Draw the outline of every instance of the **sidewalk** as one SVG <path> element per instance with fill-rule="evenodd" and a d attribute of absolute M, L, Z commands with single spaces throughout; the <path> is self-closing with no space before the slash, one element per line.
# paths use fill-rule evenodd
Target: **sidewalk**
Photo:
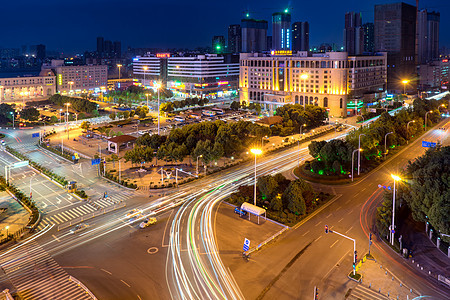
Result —
<path fill-rule="evenodd" d="M 13 234 L 28 224 L 29 219 L 29 215 L 28 211 L 24 208 L 5 191 L 0 192 L 0 234 L 1 238 L 6 238 L 7 234 Z M 7 225 L 10 228 L 6 229 Z"/>

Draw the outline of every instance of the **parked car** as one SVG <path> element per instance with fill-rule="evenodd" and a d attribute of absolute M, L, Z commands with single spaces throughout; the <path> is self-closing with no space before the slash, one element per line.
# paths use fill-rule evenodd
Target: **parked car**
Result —
<path fill-rule="evenodd" d="M 157 221 L 157 219 L 153 217 L 149 218 L 148 218 L 144 220 L 144 221 L 140 223 L 139 227 L 142 229 L 151 225 L 155 224 Z"/>
<path fill-rule="evenodd" d="M 247 211 L 243 210 L 238 207 L 237 206 L 234 210 L 234 213 L 239 214 L 241 216 L 245 216 L 247 215 Z"/>

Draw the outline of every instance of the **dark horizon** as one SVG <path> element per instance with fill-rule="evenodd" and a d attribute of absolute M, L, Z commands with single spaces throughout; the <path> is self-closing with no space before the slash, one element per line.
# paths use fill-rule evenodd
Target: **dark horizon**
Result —
<path fill-rule="evenodd" d="M 306 3 L 294 6 L 287 1 L 285 7 L 275 7 L 271 1 L 264 0 L 258 1 L 252 0 L 244 3 L 234 0 L 229 1 L 223 6 L 203 0 L 192 3 L 176 0 L 163 2 L 138 0 L 131 5 L 124 6 L 122 1 L 114 0 L 79 0 L 77 5 L 49 0 L 42 4 L 29 0 L 4 3 L 2 11 L 19 11 L 22 17 L 18 22 L 16 14 L 5 14 L 0 23 L 4 29 L 3 38 L 0 44 L 0 48 L 19 48 L 23 45 L 45 44 L 48 50 L 73 54 L 96 50 L 96 38 L 101 35 L 106 40 L 121 41 L 123 50 L 129 48 L 193 48 L 210 46 L 213 35 L 223 35 L 227 38 L 227 27 L 232 24 L 240 24 L 245 11 L 249 11 L 250 17 L 267 20 L 269 24 L 269 35 L 271 31 L 271 14 L 291 6 L 292 22 L 307 20 L 310 24 L 310 46 L 317 46 L 323 43 L 342 45 L 345 12 L 351 11 L 362 12 L 363 23 L 373 21 L 374 4 L 394 3 L 400 1 L 376 0 L 363 1 L 348 0 L 346 5 L 330 0 L 324 0 L 319 3 Z M 449 5 L 444 5 L 441 0 L 422 0 L 418 7 L 440 12 L 440 47 L 450 47 L 450 30 L 444 30 L 450 27 Z M 403 1 L 415 6 L 415 0 Z"/>

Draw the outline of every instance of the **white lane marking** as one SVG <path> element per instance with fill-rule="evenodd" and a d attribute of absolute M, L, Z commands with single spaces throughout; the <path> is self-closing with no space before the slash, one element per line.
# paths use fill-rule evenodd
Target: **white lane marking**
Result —
<path fill-rule="evenodd" d="M 310 232 L 309 229 L 308 231 L 301 235 L 302 236 L 304 236 Z"/>
<path fill-rule="evenodd" d="M 60 240 L 54 235 L 51 236 L 57 241 L 60 242 Z"/>

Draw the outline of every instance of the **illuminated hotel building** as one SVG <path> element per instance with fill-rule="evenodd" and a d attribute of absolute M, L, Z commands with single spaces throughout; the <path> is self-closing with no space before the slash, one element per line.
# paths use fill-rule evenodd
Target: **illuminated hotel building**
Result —
<path fill-rule="evenodd" d="M 301 51 L 294 54 L 290 51 L 272 51 L 271 54 L 251 53 L 240 53 L 240 75 L 239 79 L 240 97 L 240 102 L 250 102 L 259 103 L 266 109 L 272 112 L 276 107 L 286 104 L 314 105 L 327 108 L 331 116 L 340 117 L 347 117 L 347 103 L 352 100 L 361 98 L 365 96 L 376 97 L 376 93 L 381 93 L 385 90 L 386 80 L 386 53 L 377 53 L 372 56 L 348 56 L 347 52 L 332 52 L 309 54 L 305 51 Z"/>
<path fill-rule="evenodd" d="M 0 101 L 9 101 L 7 102 L 22 101 L 43 98 L 55 94 L 56 88 L 55 76 L 51 70 L 44 70 L 38 75 L 40 76 L 24 77 L 0 78 Z"/>
<path fill-rule="evenodd" d="M 134 76 L 142 83 L 146 86 L 153 87 L 158 80 L 165 86 L 176 94 L 180 96 L 198 95 L 204 97 L 221 97 L 230 93 L 236 93 L 239 75 L 239 56 L 231 54 L 177 55 L 173 55 L 166 53 L 161 53 L 156 55 L 150 54 L 143 56 L 139 56 L 133 59 L 133 68 Z"/>

